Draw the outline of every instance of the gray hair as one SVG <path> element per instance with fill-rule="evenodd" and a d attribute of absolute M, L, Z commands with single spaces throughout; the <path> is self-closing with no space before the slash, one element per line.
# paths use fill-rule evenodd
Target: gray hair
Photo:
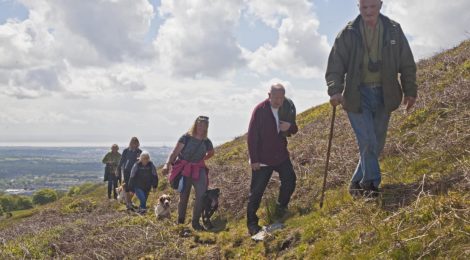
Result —
<path fill-rule="evenodd" d="M 381 3 L 383 3 L 383 1 L 381 0 L 377 0 Z M 360 0 L 357 0 L 357 3 L 360 4 Z"/>
<path fill-rule="evenodd" d="M 148 158 L 150 161 L 150 153 L 147 151 L 143 151 L 140 156 L 139 158 L 141 159 L 146 158 Z"/>
<path fill-rule="evenodd" d="M 281 84 L 280 83 L 276 83 L 276 84 L 271 85 L 270 92 L 268 93 L 278 92 L 278 91 L 283 93 L 284 95 L 286 91 L 285 92 L 285 87 Z"/>

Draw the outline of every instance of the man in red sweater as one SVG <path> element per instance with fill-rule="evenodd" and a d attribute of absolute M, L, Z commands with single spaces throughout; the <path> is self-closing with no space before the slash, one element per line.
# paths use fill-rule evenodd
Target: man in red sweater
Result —
<path fill-rule="evenodd" d="M 256 214 L 266 187 L 274 171 L 279 173 L 281 184 L 276 210 L 278 216 L 283 215 L 286 211 L 291 196 L 295 190 L 296 180 L 296 176 L 288 153 L 286 135 L 297 133 L 298 129 L 295 120 L 292 122 L 283 121 L 279 119 L 279 110 L 284 103 L 285 95 L 285 88 L 280 84 L 276 84 L 271 86 L 269 98 L 257 105 L 252 114 L 248 132 L 248 147 L 252 172 L 249 200 L 247 208 L 247 224 L 250 235 L 254 235 L 262 229 L 258 224 L 258 218 Z"/>

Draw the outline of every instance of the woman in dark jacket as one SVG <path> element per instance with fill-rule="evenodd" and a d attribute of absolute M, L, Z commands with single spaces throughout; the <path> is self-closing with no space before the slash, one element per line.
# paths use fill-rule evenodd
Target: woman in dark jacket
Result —
<path fill-rule="evenodd" d="M 131 171 L 129 182 L 129 189 L 135 193 L 140 202 L 138 213 L 143 214 L 147 211 L 146 202 L 148 198 L 151 188 L 155 191 L 158 185 L 158 176 L 156 170 L 156 168 L 150 159 L 149 153 L 145 151 L 141 153 L 139 161 L 135 163 Z"/>
<path fill-rule="evenodd" d="M 140 143 L 137 137 L 132 137 L 128 148 L 124 149 L 118 168 L 119 173 L 122 169 L 123 174 L 126 194 L 125 198 L 126 204 L 128 210 L 132 210 L 135 208 L 132 204 L 129 187 L 129 181 L 131 173 L 132 168 L 139 158 L 142 152 L 139 148 Z"/>

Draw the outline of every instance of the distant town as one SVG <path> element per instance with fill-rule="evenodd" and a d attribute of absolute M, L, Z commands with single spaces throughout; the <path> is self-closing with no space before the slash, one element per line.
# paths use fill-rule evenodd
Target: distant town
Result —
<path fill-rule="evenodd" d="M 0 147 L 0 192 L 17 195 L 31 195 L 37 190 L 45 188 L 50 188 L 60 191 L 67 191 L 70 187 L 79 185 L 87 182 L 98 183 L 103 181 L 103 176 L 104 166 L 101 162 L 104 155 L 108 152 L 109 148 L 101 147 L 72 147 L 68 148 L 60 147 Z M 142 147 L 151 153 L 152 159 L 157 165 L 163 163 L 170 151 L 170 147 Z"/>

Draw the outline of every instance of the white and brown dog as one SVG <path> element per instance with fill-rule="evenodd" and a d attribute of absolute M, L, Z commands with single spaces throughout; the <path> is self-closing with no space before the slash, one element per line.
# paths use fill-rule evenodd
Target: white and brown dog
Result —
<path fill-rule="evenodd" d="M 155 207 L 155 214 L 158 220 L 159 219 L 170 218 L 171 212 L 170 208 L 171 204 L 171 199 L 169 195 L 165 194 L 164 194 L 158 199 L 158 203 Z"/>
<path fill-rule="evenodd" d="M 126 185 L 124 182 L 122 185 L 117 188 L 117 192 L 118 194 L 117 199 L 119 203 L 125 204 L 126 202 L 126 193 L 125 189 Z"/>

